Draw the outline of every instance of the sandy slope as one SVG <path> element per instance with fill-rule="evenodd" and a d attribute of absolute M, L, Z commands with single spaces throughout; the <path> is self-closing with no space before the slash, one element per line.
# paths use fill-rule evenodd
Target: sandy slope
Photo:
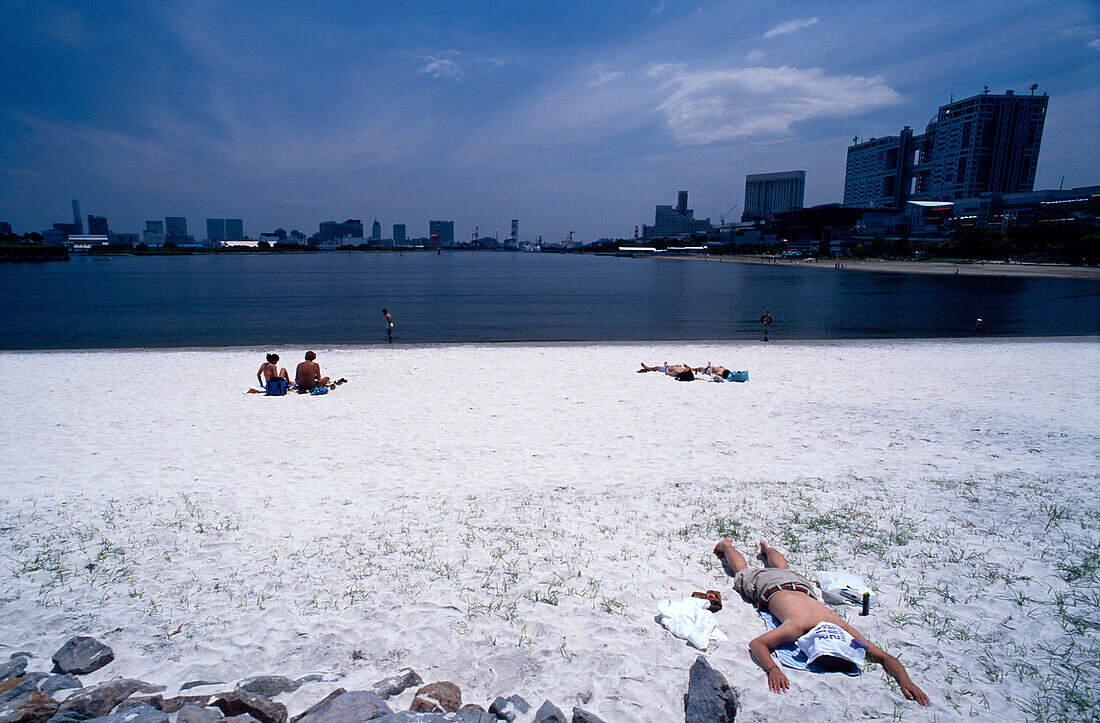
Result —
<path fill-rule="evenodd" d="M 112 644 L 119 659 L 96 676 L 131 675 L 169 684 L 210 677 L 231 681 L 251 674 L 329 672 L 350 690 L 408 664 L 428 679 L 453 679 L 473 703 L 516 692 L 538 704 L 546 696 L 565 709 L 579 701 L 609 721 L 676 719 L 695 651 L 654 623 L 658 601 L 713 586 L 730 593 L 717 622 L 731 638 L 708 656 L 742 694 L 744 720 L 832 719 L 904 715 L 905 719 L 1018 718 L 1029 712 L 1095 704 L 1100 636 L 1098 457 L 1100 343 L 1090 340 L 991 340 L 708 345 L 512 345 L 318 350 L 324 371 L 350 380 L 327 397 L 266 398 L 242 394 L 263 357 L 258 350 L 0 354 L 4 379 L 42 381 L 0 388 L 0 484 L 0 650 L 28 649 L 47 657 L 70 633 L 89 632 Z M 745 647 L 764 628 L 750 607 L 736 599 L 709 549 L 725 533 L 745 547 L 765 535 L 805 569 L 848 569 L 872 581 L 882 601 L 869 618 L 848 617 L 900 659 L 935 702 L 930 712 L 904 702 L 877 667 L 854 679 L 793 673 L 790 694 L 771 695 Z M 635 374 L 638 363 L 667 360 L 749 368 L 749 384 L 679 383 L 657 374 Z M 293 713 L 327 694 L 334 684 L 317 682 L 286 698 Z M 221 386 L 202 383 L 211 374 L 231 380 Z"/>

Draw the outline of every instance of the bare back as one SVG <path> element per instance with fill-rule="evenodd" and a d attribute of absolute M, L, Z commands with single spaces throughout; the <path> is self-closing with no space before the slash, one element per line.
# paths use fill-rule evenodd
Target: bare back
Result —
<path fill-rule="evenodd" d="M 296 369 L 295 382 L 300 389 L 310 389 L 318 383 L 320 379 L 320 368 L 318 363 L 314 361 L 304 361 L 299 363 Z"/>

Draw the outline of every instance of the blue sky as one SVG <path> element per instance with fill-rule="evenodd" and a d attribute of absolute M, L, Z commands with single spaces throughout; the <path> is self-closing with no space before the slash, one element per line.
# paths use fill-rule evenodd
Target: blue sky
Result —
<path fill-rule="evenodd" d="M 1051 1 L 729 2 L 474 3 L 466 2 L 28 2 L 0 0 L 0 216 L 22 233 L 70 218 L 70 198 L 80 198 L 83 212 L 107 216 L 113 231 L 138 231 L 146 219 L 185 214 L 191 231 L 201 237 L 206 217 L 242 217 L 250 235 L 280 227 L 314 233 L 320 220 L 355 218 L 407 224 L 411 236 L 427 235 L 428 218 L 454 219 L 460 239 L 472 232 L 508 234 L 509 219 L 520 218 L 521 238 L 631 236 L 636 224 L 652 223 L 654 204 L 675 203 L 676 191 L 687 188 L 696 216 L 714 219 L 743 200 L 745 173 L 805 169 L 807 205 L 840 201 L 847 145 L 853 136 L 894 135 L 905 124 L 921 132 L 940 104 L 983 90 L 1025 92 L 1032 82 L 1051 95 L 1036 188 L 1100 183 L 1100 2 Z"/>

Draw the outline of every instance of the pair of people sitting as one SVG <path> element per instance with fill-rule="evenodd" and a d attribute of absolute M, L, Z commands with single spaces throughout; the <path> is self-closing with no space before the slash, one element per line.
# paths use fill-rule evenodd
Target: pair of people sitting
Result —
<path fill-rule="evenodd" d="M 343 378 L 331 384 L 328 376 L 322 377 L 319 365 L 316 361 L 316 354 L 312 351 L 306 351 L 305 360 L 297 365 L 295 380 L 291 383 L 286 369 L 278 367 L 279 355 L 272 353 L 267 355 L 267 360 L 258 370 L 257 377 L 262 391 L 269 395 L 283 395 L 289 390 L 293 390 L 300 394 L 310 393 L 315 389 L 323 388 L 327 390 L 347 381 Z"/>
<path fill-rule="evenodd" d="M 713 365 L 709 362 L 703 367 L 692 367 L 686 364 L 669 365 L 667 361 L 659 366 L 649 366 L 642 362 L 638 373 L 653 372 L 661 372 L 680 381 L 694 381 L 696 373 L 708 376 L 716 376 L 724 380 L 734 381 L 734 372 L 721 365 Z"/>

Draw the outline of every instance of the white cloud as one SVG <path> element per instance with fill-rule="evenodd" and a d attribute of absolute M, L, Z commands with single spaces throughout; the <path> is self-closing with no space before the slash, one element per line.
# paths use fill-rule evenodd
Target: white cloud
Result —
<path fill-rule="evenodd" d="M 1090 41 L 1087 45 L 1091 48 L 1096 50 L 1100 50 L 1100 38 L 1097 38 Z"/>
<path fill-rule="evenodd" d="M 440 58 L 430 57 L 427 64 L 419 68 L 418 73 L 431 76 L 437 78 L 446 79 L 461 80 L 463 76 L 463 72 L 451 58 Z"/>
<path fill-rule="evenodd" d="M 491 66 L 498 67 L 506 65 L 506 61 L 500 57 L 487 57 L 459 51 L 450 50 L 422 56 L 419 59 L 429 61 L 418 69 L 418 74 L 429 75 L 435 78 L 461 81 L 469 71 L 473 70 L 480 66 Z"/>
<path fill-rule="evenodd" d="M 819 17 L 815 17 L 804 19 L 796 19 L 784 22 L 777 25 L 765 33 L 763 37 L 769 39 L 777 36 L 789 33 L 812 26 L 819 22 Z"/>
<path fill-rule="evenodd" d="M 765 53 L 758 49 L 754 49 L 748 53 L 745 57 L 746 61 L 752 63 L 757 63 L 765 58 Z"/>
<path fill-rule="evenodd" d="M 596 63 L 589 66 L 588 71 L 590 79 L 586 84 L 589 88 L 605 84 L 616 80 L 622 77 L 623 73 L 620 71 L 613 71 L 609 69 L 602 63 Z"/>
<path fill-rule="evenodd" d="M 658 106 L 675 138 L 684 145 L 698 145 L 756 137 L 768 138 L 789 134 L 792 124 L 817 118 L 849 115 L 900 102 L 900 96 L 879 77 L 845 76 L 829 76 L 822 69 L 774 68 L 755 67 L 723 70 L 691 71 L 682 66 L 663 64 L 648 67 L 645 74 L 661 81 L 667 96 Z"/>

